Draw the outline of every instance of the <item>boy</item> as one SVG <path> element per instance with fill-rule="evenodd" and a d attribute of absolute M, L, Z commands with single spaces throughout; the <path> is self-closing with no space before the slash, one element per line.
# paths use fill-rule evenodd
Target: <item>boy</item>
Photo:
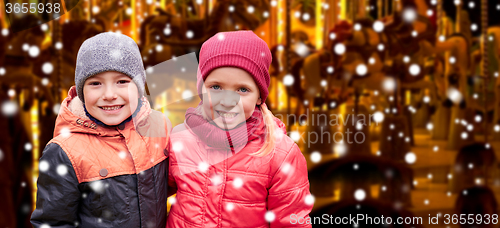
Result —
<path fill-rule="evenodd" d="M 71 87 L 67 97 L 63 102 L 57 119 L 53 138 L 47 145 L 40 160 L 36 208 L 31 217 L 31 222 L 34 227 L 166 227 L 166 205 L 167 158 L 166 151 L 171 124 L 161 113 L 151 110 L 148 102 L 144 96 L 145 73 L 139 49 L 133 40 L 127 36 L 108 32 L 99 34 L 84 41 L 78 53 L 75 74 L 75 86 Z"/>

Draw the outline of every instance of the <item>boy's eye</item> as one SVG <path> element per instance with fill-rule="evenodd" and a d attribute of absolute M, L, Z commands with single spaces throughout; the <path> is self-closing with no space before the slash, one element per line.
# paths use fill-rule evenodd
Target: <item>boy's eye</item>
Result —
<path fill-rule="evenodd" d="M 118 84 L 125 84 L 131 82 L 128 80 L 120 80 L 119 79 Z"/>
<path fill-rule="evenodd" d="M 209 88 L 216 90 L 220 90 L 221 89 L 220 86 L 216 85 L 212 86 Z"/>
<path fill-rule="evenodd" d="M 96 82 L 91 82 L 87 85 L 91 85 L 94 86 L 100 85 L 100 82 L 94 81 Z"/>

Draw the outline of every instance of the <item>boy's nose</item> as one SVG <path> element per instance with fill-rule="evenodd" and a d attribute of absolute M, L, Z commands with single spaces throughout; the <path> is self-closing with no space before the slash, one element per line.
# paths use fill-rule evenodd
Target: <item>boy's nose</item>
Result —
<path fill-rule="evenodd" d="M 227 90 L 225 90 L 221 99 L 220 104 L 224 106 L 233 107 L 231 106 L 236 106 L 240 99 L 240 95 L 236 92 Z"/>
<path fill-rule="evenodd" d="M 116 93 L 113 89 L 107 88 L 103 95 L 103 99 L 106 100 L 113 100 L 117 98 L 117 94 Z"/>

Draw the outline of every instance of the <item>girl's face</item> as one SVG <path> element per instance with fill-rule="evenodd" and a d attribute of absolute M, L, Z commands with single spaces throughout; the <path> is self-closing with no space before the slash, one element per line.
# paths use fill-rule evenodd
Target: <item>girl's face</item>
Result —
<path fill-rule="evenodd" d="M 84 100 L 87 111 L 94 117 L 108 125 L 115 125 L 119 124 L 129 117 L 136 109 L 138 105 L 138 88 L 131 78 L 121 73 L 110 71 L 100 73 L 86 80 L 83 88 Z"/>
<path fill-rule="evenodd" d="M 207 77 L 202 88 L 203 96 L 203 108 L 206 115 L 219 127 L 223 129 L 233 129 L 239 124 L 245 121 L 253 114 L 256 105 L 261 105 L 260 92 L 251 75 L 247 72 L 239 68 L 229 67 L 221 67 L 212 71 Z"/>

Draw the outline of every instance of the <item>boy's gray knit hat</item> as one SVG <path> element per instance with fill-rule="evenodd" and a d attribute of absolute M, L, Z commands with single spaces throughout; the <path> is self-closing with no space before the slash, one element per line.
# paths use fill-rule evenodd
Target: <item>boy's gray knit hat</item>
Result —
<path fill-rule="evenodd" d="M 77 58 L 75 73 L 75 83 L 78 97 L 84 102 L 83 90 L 84 82 L 90 77 L 103 72 L 110 71 L 114 71 L 122 73 L 130 77 L 135 83 L 139 91 L 139 98 L 144 95 L 146 76 L 142 60 L 141 54 L 137 45 L 133 39 L 125 35 L 111 32 L 106 32 L 99 34 L 84 41 L 79 50 Z"/>

